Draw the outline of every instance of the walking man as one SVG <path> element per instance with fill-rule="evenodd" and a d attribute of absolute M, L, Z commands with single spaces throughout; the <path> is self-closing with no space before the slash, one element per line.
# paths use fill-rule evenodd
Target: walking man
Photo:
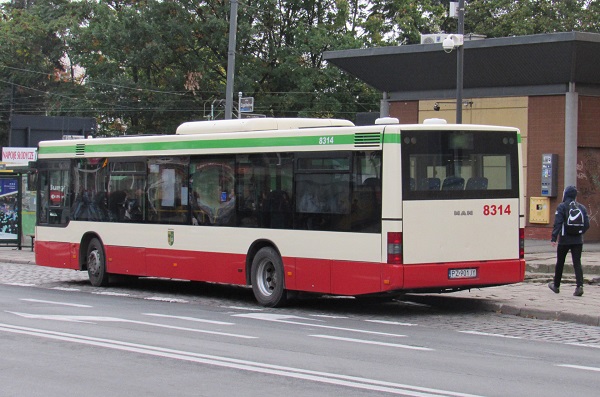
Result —
<path fill-rule="evenodd" d="M 586 208 L 581 204 L 576 202 L 577 190 L 575 186 L 567 186 L 564 191 L 563 200 L 557 207 L 551 240 L 552 245 L 557 248 L 557 260 L 555 270 L 554 280 L 547 285 L 554 293 L 559 293 L 560 286 L 566 255 L 570 250 L 576 278 L 576 288 L 573 296 L 583 296 L 583 274 L 581 262 L 581 257 L 583 245 L 583 234 L 589 229 L 589 220 Z"/>

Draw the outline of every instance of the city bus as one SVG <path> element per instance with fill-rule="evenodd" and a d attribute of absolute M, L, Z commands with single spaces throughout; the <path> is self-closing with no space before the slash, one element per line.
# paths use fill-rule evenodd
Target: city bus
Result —
<path fill-rule="evenodd" d="M 447 292 L 522 282 L 524 278 L 524 213 L 521 136 L 517 128 L 465 124 L 451 125 L 438 118 L 407 126 L 392 118 L 381 118 L 373 125 L 359 127 L 344 119 L 259 118 L 249 119 L 185 122 L 171 135 L 110 137 L 40 142 L 36 170 L 37 183 L 36 264 L 88 272 L 92 286 L 107 286 L 111 275 L 165 278 L 250 286 L 259 305 L 277 307 L 299 292 L 359 297 L 427 292 Z"/>

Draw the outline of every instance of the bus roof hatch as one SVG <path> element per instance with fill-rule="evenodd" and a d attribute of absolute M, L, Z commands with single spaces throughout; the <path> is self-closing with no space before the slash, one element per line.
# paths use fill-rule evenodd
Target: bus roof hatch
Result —
<path fill-rule="evenodd" d="M 177 129 L 176 134 L 184 135 L 191 134 L 199 134 L 254 131 L 267 130 L 285 130 L 303 128 L 355 126 L 349 120 L 335 119 L 301 118 L 254 118 L 252 119 L 241 119 L 223 120 L 201 121 L 187 122 L 180 125 Z"/>

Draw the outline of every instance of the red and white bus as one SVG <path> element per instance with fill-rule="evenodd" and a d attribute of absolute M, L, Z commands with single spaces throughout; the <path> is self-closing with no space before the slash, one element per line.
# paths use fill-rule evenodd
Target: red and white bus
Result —
<path fill-rule="evenodd" d="M 524 278 L 524 202 L 522 194 L 521 135 L 516 128 L 475 125 L 450 125 L 438 119 L 415 125 L 402 125 L 393 119 L 380 119 L 376 125 L 358 127 L 341 119 L 249 119 L 182 123 L 175 135 L 105 138 L 40 142 L 37 165 L 38 203 L 35 252 L 38 265 L 88 271 L 92 286 L 107 286 L 111 274 L 182 279 L 252 286 L 257 301 L 266 307 L 285 304 L 289 292 L 298 291 L 352 296 L 412 292 L 444 292 L 521 282 Z"/>

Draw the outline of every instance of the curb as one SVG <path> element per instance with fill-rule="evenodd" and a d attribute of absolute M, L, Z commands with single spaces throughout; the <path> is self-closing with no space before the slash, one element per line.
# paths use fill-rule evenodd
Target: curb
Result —
<path fill-rule="evenodd" d="M 555 264 L 543 263 L 526 263 L 526 272 L 533 273 L 554 275 L 555 268 Z M 584 276 L 586 275 L 593 276 L 600 276 L 600 266 L 596 265 L 582 264 L 582 268 Z M 567 262 L 564 267 L 563 274 L 569 275 L 574 275 L 574 270 L 572 264 Z"/>
<path fill-rule="evenodd" d="M 500 302 L 491 302 L 483 299 L 458 297 L 450 301 L 444 301 L 440 296 L 410 294 L 410 300 L 429 305 L 441 307 L 451 310 L 456 310 L 457 306 L 457 302 L 460 302 L 460 307 L 465 309 L 480 310 L 502 314 L 544 320 L 560 321 L 585 325 L 600 326 L 600 315 L 574 314 L 573 313 L 533 308 L 522 307 Z"/>
<path fill-rule="evenodd" d="M 32 265 L 36 265 L 35 261 L 33 260 L 28 260 L 9 258 L 4 258 L 3 257 L 2 262 L 6 263 L 17 264 Z"/>
<path fill-rule="evenodd" d="M 503 314 L 520 316 L 519 317 L 568 322 L 594 326 L 600 326 L 600 316 L 588 315 L 583 315 L 549 310 L 526 308 L 522 308 L 506 304 L 491 302 L 481 302 L 481 307 L 483 310 L 492 311 Z"/>

